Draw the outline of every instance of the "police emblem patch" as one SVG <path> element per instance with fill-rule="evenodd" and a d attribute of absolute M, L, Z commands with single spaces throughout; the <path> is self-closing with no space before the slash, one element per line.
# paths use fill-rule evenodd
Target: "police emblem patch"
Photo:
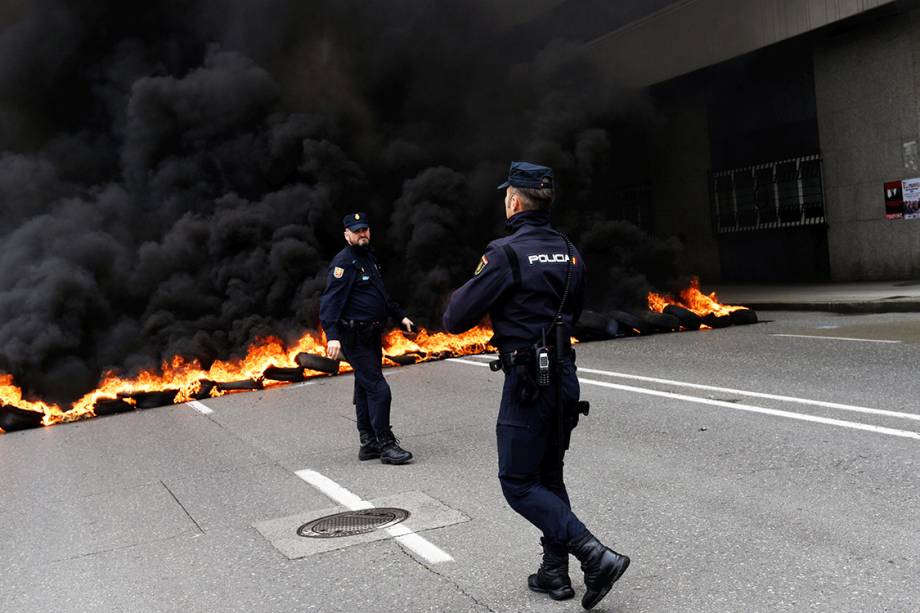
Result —
<path fill-rule="evenodd" d="M 335 267 L 333 273 L 335 278 L 340 278 L 342 277 L 344 273 L 344 269 L 340 267 Z"/>
<path fill-rule="evenodd" d="M 484 268 L 488 263 L 488 262 L 487 258 L 483 255 L 474 273 L 474 277 L 475 276 L 481 273 Z"/>

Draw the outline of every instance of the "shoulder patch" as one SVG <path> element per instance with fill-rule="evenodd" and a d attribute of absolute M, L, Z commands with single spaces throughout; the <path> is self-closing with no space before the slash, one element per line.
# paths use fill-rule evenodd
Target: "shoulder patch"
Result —
<path fill-rule="evenodd" d="M 336 278 L 340 278 L 342 277 L 344 273 L 344 269 L 340 267 L 335 267 L 333 273 L 334 277 Z"/>
<path fill-rule="evenodd" d="M 483 255 L 474 273 L 474 276 L 476 276 L 482 272 L 482 271 L 488 263 L 488 260 L 485 255 Z"/>

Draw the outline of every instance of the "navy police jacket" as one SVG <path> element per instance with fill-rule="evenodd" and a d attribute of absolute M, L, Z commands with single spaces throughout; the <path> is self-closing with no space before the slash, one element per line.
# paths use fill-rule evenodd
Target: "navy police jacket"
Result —
<path fill-rule="evenodd" d="M 451 333 L 460 333 L 476 325 L 486 313 L 490 315 L 494 333 L 492 344 L 504 352 L 530 347 L 541 340 L 543 330 L 548 331 L 561 300 L 567 272 L 568 259 L 565 239 L 550 225 L 548 213 L 538 211 L 526 211 L 514 215 L 507 224 L 513 233 L 489 244 L 473 277 L 453 293 L 443 319 L 444 328 Z M 562 313 L 569 337 L 581 313 L 584 291 L 585 268 L 580 253 L 572 245 L 573 268 L 568 297 Z M 517 272 L 510 259 L 517 259 Z"/>
<path fill-rule="evenodd" d="M 366 321 L 384 321 L 389 315 L 401 321 L 406 315 L 396 302 L 390 300 L 386 291 L 378 264 L 371 249 L 348 245 L 330 261 L 326 287 L 320 299 L 320 322 L 326 334 L 327 340 L 339 340 L 341 335 L 339 322 L 343 320 Z"/>

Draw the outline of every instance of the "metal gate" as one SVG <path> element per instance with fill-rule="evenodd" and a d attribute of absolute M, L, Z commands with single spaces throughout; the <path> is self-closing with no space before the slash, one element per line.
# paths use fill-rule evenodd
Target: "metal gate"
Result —
<path fill-rule="evenodd" d="M 710 189 L 714 229 L 717 234 L 825 224 L 825 218 L 820 154 L 813 154 L 790 159 L 735 169 L 716 171 L 711 174 Z"/>

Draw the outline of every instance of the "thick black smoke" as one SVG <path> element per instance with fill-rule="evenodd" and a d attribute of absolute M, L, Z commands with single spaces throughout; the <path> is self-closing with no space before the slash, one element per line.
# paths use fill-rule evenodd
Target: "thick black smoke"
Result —
<path fill-rule="evenodd" d="M 502 230 L 501 194 L 494 190 L 511 159 L 530 159 L 553 165 L 560 179 L 562 222 L 584 246 L 592 273 L 600 281 L 596 299 L 612 304 L 629 304 L 646 288 L 645 261 L 662 280 L 673 273 L 674 246 L 650 241 L 629 225 L 606 218 L 604 177 L 617 127 L 645 113 L 642 100 L 607 83 L 572 42 L 542 40 L 536 47 L 480 0 L 437 3 L 414 0 L 363 2 L 351 0 L 152 1 L 140 4 L 95 0 L 24 0 L 0 3 L 0 283 L 0 372 L 11 372 L 28 393 L 63 402 L 93 387 L 103 370 L 148 368 L 174 353 L 208 362 L 237 353 L 256 337 L 270 333 L 292 338 L 315 326 L 327 261 L 341 246 L 340 217 L 350 210 L 368 210 L 374 224 L 374 239 L 394 295 L 423 323 L 436 326 L 446 293 L 468 276 L 485 244 Z M 607 276 L 615 262 L 616 286 Z"/>

